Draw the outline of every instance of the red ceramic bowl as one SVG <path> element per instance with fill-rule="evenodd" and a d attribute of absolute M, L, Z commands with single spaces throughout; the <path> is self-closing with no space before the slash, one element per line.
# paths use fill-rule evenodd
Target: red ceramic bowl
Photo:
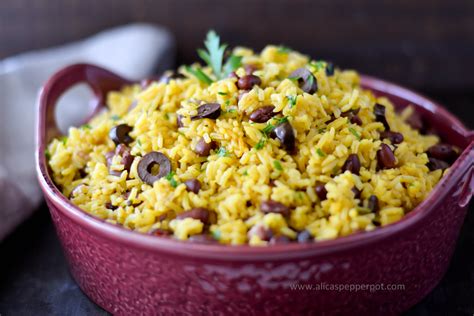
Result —
<path fill-rule="evenodd" d="M 38 103 L 36 143 L 36 164 L 39 180 L 73 276 L 85 293 L 96 303 L 111 313 L 124 315 L 145 314 L 188 314 L 192 315 L 223 314 L 245 315 L 264 314 L 280 315 L 295 314 L 396 314 L 414 305 L 435 287 L 447 269 L 474 188 L 474 133 L 467 130 L 460 121 L 438 104 L 420 95 L 399 86 L 374 78 L 362 76 L 362 85 L 376 94 L 387 96 L 399 109 L 412 103 L 420 115 L 437 130 L 444 140 L 464 150 L 451 169 L 424 202 L 398 222 L 374 231 L 311 244 L 293 244 L 259 247 L 194 244 L 136 233 L 102 221 L 87 214 L 69 202 L 54 185 L 45 158 L 45 149 L 48 142 L 59 133 L 54 120 L 55 105 L 60 95 L 76 83 L 85 82 L 94 90 L 98 110 L 107 92 L 131 82 L 93 65 L 81 64 L 68 67 L 55 74 L 42 89 Z"/>

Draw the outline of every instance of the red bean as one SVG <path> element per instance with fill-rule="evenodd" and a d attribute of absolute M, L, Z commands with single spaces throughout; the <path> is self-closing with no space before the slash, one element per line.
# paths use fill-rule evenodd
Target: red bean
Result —
<path fill-rule="evenodd" d="M 264 123 L 268 121 L 270 119 L 278 113 L 276 113 L 272 111 L 276 108 L 272 105 L 267 105 L 259 108 L 255 110 L 250 114 L 249 119 L 254 122 L 259 123 Z"/>
<path fill-rule="evenodd" d="M 210 213 L 206 208 L 205 208 L 197 207 L 199 208 L 194 208 L 190 210 L 184 212 L 178 215 L 177 215 L 176 219 L 180 219 L 191 218 L 198 220 L 199 220 L 205 224 L 209 223 Z"/>
<path fill-rule="evenodd" d="M 390 130 L 390 127 L 386 119 L 385 114 L 385 106 L 384 106 L 380 104 L 375 104 L 374 109 L 374 113 L 376 120 L 376 121 L 380 122 L 384 125 L 385 129 L 386 130 Z"/>
<path fill-rule="evenodd" d="M 355 200 L 356 199 L 360 199 L 362 191 L 357 188 L 358 187 L 354 187 L 350 190 L 353 192 Z"/>
<path fill-rule="evenodd" d="M 274 236 L 270 239 L 269 244 L 286 244 L 291 242 L 291 241 L 288 237 L 283 235 L 278 235 L 280 236 Z"/>
<path fill-rule="evenodd" d="M 256 65 L 250 64 L 248 64 L 244 66 L 245 71 L 247 75 L 252 75 L 254 71 L 258 70 L 258 67 Z"/>
<path fill-rule="evenodd" d="M 284 216 L 288 216 L 290 212 L 290 209 L 286 206 L 276 201 L 270 200 L 268 200 L 261 203 L 260 208 L 263 213 L 275 213 L 280 214 Z"/>
<path fill-rule="evenodd" d="M 451 145 L 445 144 L 436 144 L 438 145 L 431 146 L 427 151 L 428 156 L 436 159 L 445 161 L 449 163 L 454 161 L 457 157 L 458 155 L 457 153 Z"/>
<path fill-rule="evenodd" d="M 360 170 L 361 166 L 359 158 L 358 158 L 357 154 L 350 154 L 342 167 L 342 172 L 349 171 L 355 175 L 359 175 Z"/>
<path fill-rule="evenodd" d="M 196 145 L 195 149 L 194 150 L 199 156 L 204 157 L 209 155 L 211 150 L 216 148 L 217 147 L 217 143 L 214 141 L 209 142 L 211 143 L 207 143 L 204 138 L 201 138 Z"/>
<path fill-rule="evenodd" d="M 190 179 L 186 181 L 185 180 L 185 184 L 187 191 L 192 192 L 193 192 L 196 194 L 200 191 L 201 187 L 201 183 L 199 180 L 195 179 Z"/>
<path fill-rule="evenodd" d="M 271 136 L 275 137 L 279 140 L 283 147 L 287 152 L 291 154 L 295 153 L 296 147 L 296 140 L 293 128 L 289 122 L 283 122 L 274 128 L 271 134 Z"/>
<path fill-rule="evenodd" d="M 377 151 L 377 155 L 378 165 L 380 169 L 387 169 L 394 168 L 396 165 L 396 159 L 394 154 L 390 147 L 386 144 L 382 143 L 381 148 Z"/>
<path fill-rule="evenodd" d="M 318 196 L 320 200 L 325 200 L 327 196 L 327 191 L 324 184 L 320 183 L 322 184 L 317 184 L 315 188 L 316 193 Z"/>
<path fill-rule="evenodd" d="M 389 131 L 383 131 L 381 132 L 380 133 L 380 138 L 383 139 L 389 139 L 392 144 L 400 144 L 404 139 L 403 135 L 401 133 Z"/>
<path fill-rule="evenodd" d="M 221 112 L 221 105 L 217 103 L 208 103 L 202 105 L 198 107 L 198 113 L 197 115 L 192 117 L 191 119 L 193 120 L 206 118 L 211 119 L 216 119 L 220 116 Z"/>
<path fill-rule="evenodd" d="M 423 121 L 421 117 L 418 113 L 414 112 L 404 121 L 414 129 L 420 131 L 422 131 L 424 127 Z"/>
<path fill-rule="evenodd" d="M 259 85 L 261 84 L 261 80 L 258 76 L 252 75 L 246 75 L 237 80 L 237 87 L 242 90 L 248 90 L 252 89 L 254 85 Z"/>
<path fill-rule="evenodd" d="M 429 161 L 427 165 L 430 170 L 432 171 L 440 169 L 444 170 L 450 166 L 447 162 L 435 158 L 429 157 Z"/>
<path fill-rule="evenodd" d="M 271 230 L 267 229 L 262 225 L 260 224 L 256 224 L 248 231 L 247 236 L 249 240 L 255 235 L 261 240 L 264 241 L 269 241 L 273 236 L 273 234 Z"/>

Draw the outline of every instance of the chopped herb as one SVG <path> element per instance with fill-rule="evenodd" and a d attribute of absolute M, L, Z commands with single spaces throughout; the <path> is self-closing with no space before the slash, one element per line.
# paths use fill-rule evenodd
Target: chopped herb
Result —
<path fill-rule="evenodd" d="M 315 77 L 311 75 L 310 74 L 307 78 L 308 85 L 311 86 L 314 84 Z"/>
<path fill-rule="evenodd" d="M 115 114 L 111 116 L 111 119 L 114 121 L 116 121 L 120 119 L 120 116 L 116 114 Z"/>
<path fill-rule="evenodd" d="M 66 136 L 64 136 L 60 138 L 60 140 L 64 146 L 67 144 L 68 137 Z"/>
<path fill-rule="evenodd" d="M 166 120 L 169 120 L 170 116 L 169 117 L 169 113 L 165 113 L 165 115 L 164 115 Z"/>
<path fill-rule="evenodd" d="M 137 144 L 140 146 L 142 146 L 142 144 L 140 140 L 141 139 L 137 139 Z"/>
<path fill-rule="evenodd" d="M 325 157 L 326 155 L 326 153 L 319 148 L 316 149 L 317 154 L 321 157 Z"/>
<path fill-rule="evenodd" d="M 285 117 L 279 118 L 275 118 L 277 121 L 277 125 L 288 122 L 288 118 L 286 115 Z"/>
<path fill-rule="evenodd" d="M 178 183 L 174 178 L 175 173 L 174 172 L 170 172 L 165 178 L 169 181 L 170 185 L 174 188 L 176 188 L 178 185 Z"/>
<path fill-rule="evenodd" d="M 214 81 L 208 76 L 199 68 L 197 68 L 195 69 L 190 66 L 186 66 L 185 68 L 187 72 L 188 72 L 194 76 L 203 83 L 210 84 Z"/>
<path fill-rule="evenodd" d="M 47 160 L 50 160 L 51 159 L 51 155 L 48 149 L 46 149 L 45 152 L 45 156 Z"/>
<path fill-rule="evenodd" d="M 275 159 L 273 163 L 276 170 L 281 171 L 283 170 L 283 168 L 280 162 L 281 161 L 276 160 Z"/>
<path fill-rule="evenodd" d="M 319 61 L 311 62 L 310 65 L 314 67 L 315 69 L 316 67 L 316 71 L 320 71 L 318 70 L 323 69 L 326 67 L 326 62 L 321 60 Z"/>
<path fill-rule="evenodd" d="M 295 193 L 297 194 L 296 195 L 297 199 L 301 200 L 302 198 L 303 200 L 303 193 L 299 191 Z"/>
<path fill-rule="evenodd" d="M 326 130 L 326 128 L 320 128 L 318 131 L 318 133 L 324 133 Z"/>
<path fill-rule="evenodd" d="M 228 105 L 226 106 L 230 105 L 230 100 L 226 100 L 225 103 L 225 105 Z"/>
<path fill-rule="evenodd" d="M 207 50 L 201 49 L 198 50 L 198 54 L 211 68 L 215 76 L 218 80 L 223 78 L 227 76 L 236 69 L 241 66 L 241 61 L 242 57 L 233 55 L 230 56 L 224 66 L 223 65 L 224 54 L 228 44 L 220 44 L 220 37 L 212 30 L 207 33 L 206 39 L 204 43 Z"/>
<path fill-rule="evenodd" d="M 361 135 L 354 129 L 355 128 L 349 127 L 349 131 L 359 140 L 361 139 Z"/>
<path fill-rule="evenodd" d="M 179 131 L 178 130 L 178 134 L 182 136 L 186 136 L 185 135 L 183 132 Z"/>
<path fill-rule="evenodd" d="M 244 176 L 248 176 L 248 172 L 246 169 L 243 173 Z"/>
<path fill-rule="evenodd" d="M 218 92 L 219 95 L 228 95 L 228 93 L 226 92 Z"/>
<path fill-rule="evenodd" d="M 281 45 L 280 47 L 279 45 L 277 52 L 281 54 L 287 54 L 292 51 L 291 48 Z"/>
<path fill-rule="evenodd" d="M 227 151 L 226 151 L 225 147 L 220 147 L 217 152 L 218 156 L 221 157 L 227 157 L 228 155 Z"/>
<path fill-rule="evenodd" d="M 231 113 L 235 113 L 236 111 L 236 109 L 230 109 L 226 112 Z"/>
<path fill-rule="evenodd" d="M 87 124 L 85 124 L 80 127 L 83 129 L 88 129 L 88 130 L 92 129 L 91 125 Z"/>
<path fill-rule="evenodd" d="M 294 96 L 289 95 L 285 97 L 288 99 L 289 103 L 289 107 L 291 108 L 296 105 L 297 101 L 297 97 L 296 95 Z"/>
<path fill-rule="evenodd" d="M 262 149 L 265 145 L 266 141 L 266 139 L 264 136 L 255 146 L 254 148 L 258 150 Z"/>
<path fill-rule="evenodd" d="M 221 231 L 219 230 L 214 230 L 212 233 L 213 238 L 217 240 L 220 240 L 221 236 Z"/>
<path fill-rule="evenodd" d="M 275 126 L 269 123 L 260 131 L 266 136 L 267 136 L 272 132 L 275 127 Z"/>

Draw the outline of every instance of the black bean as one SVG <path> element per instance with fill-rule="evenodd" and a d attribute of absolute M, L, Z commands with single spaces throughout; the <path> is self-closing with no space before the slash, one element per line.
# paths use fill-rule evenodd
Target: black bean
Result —
<path fill-rule="evenodd" d="M 289 78 L 297 79 L 299 87 L 305 92 L 311 94 L 315 93 L 318 89 L 317 80 L 314 76 L 311 71 L 306 68 L 303 67 L 298 69 L 294 71 L 290 74 Z"/>
<path fill-rule="evenodd" d="M 440 169 L 444 170 L 450 166 L 447 162 L 435 158 L 429 157 L 429 161 L 427 164 L 428 168 L 432 171 Z"/>
<path fill-rule="evenodd" d="M 152 186 L 154 182 L 167 175 L 171 172 L 171 163 L 169 159 L 163 154 L 159 152 L 151 152 L 142 157 L 142 158 L 138 164 L 137 171 L 138 169 L 138 175 L 142 181 Z M 159 170 L 157 174 L 154 174 L 152 170 L 155 165 L 159 165 Z"/>
<path fill-rule="evenodd" d="M 372 212 L 377 212 L 379 209 L 379 202 L 377 196 L 373 195 L 371 195 L 368 200 L 368 207 L 371 211 Z"/>
<path fill-rule="evenodd" d="M 320 183 L 321 184 L 317 184 L 315 188 L 315 191 L 318 196 L 320 200 L 325 200 L 327 196 L 327 191 L 324 184 Z"/>
<path fill-rule="evenodd" d="M 273 234 L 271 230 L 266 228 L 262 225 L 260 224 L 256 224 L 258 225 L 255 225 L 248 231 L 247 236 L 249 240 L 255 235 L 259 237 L 260 240 L 265 241 L 269 241 L 273 236 Z"/>
<path fill-rule="evenodd" d="M 242 90 L 248 90 L 252 89 L 253 86 L 262 84 L 261 83 L 261 79 L 257 76 L 253 75 L 246 75 L 238 79 L 237 83 L 237 87 Z"/>
<path fill-rule="evenodd" d="M 325 71 L 327 76 L 331 76 L 334 75 L 334 68 L 335 68 L 333 63 L 329 62 L 327 62 L 326 65 Z"/>
<path fill-rule="evenodd" d="M 271 135 L 277 138 L 288 153 L 292 154 L 295 152 L 296 146 L 296 141 L 294 131 L 290 123 L 288 122 L 283 122 L 275 127 L 272 132 Z"/>
<path fill-rule="evenodd" d="M 182 127 L 184 126 L 182 120 L 184 118 L 183 115 L 178 114 L 176 120 L 177 118 L 177 125 L 178 127 Z"/>
<path fill-rule="evenodd" d="M 451 145 L 445 144 L 436 144 L 438 145 L 431 146 L 427 151 L 428 156 L 437 159 L 445 161 L 449 163 L 451 163 L 457 158 L 458 154 Z"/>
<path fill-rule="evenodd" d="M 313 241 L 313 238 L 309 231 L 305 230 L 302 231 L 297 234 L 297 239 L 298 243 L 308 243 Z"/>
<path fill-rule="evenodd" d="M 249 119 L 254 122 L 259 123 L 264 123 L 268 121 L 270 119 L 278 113 L 276 113 L 272 111 L 276 108 L 272 105 L 267 105 L 259 108 L 255 110 L 250 114 Z"/>
<path fill-rule="evenodd" d="M 374 109 L 374 114 L 377 122 L 381 122 L 386 130 L 390 130 L 390 127 L 386 119 L 385 114 L 385 106 L 384 106 L 380 104 L 375 104 Z"/>
<path fill-rule="evenodd" d="M 177 215 L 176 219 L 180 219 L 179 220 L 187 218 L 192 218 L 200 221 L 205 224 L 209 223 L 210 213 L 206 208 L 197 207 L 190 210 L 184 212 L 178 215 Z"/>
<path fill-rule="evenodd" d="M 356 199 L 360 199 L 362 191 L 357 188 L 358 187 L 354 187 L 350 190 L 353 192 L 355 200 Z"/>
<path fill-rule="evenodd" d="M 115 210 L 119 207 L 113 205 L 111 202 L 107 202 L 105 205 L 106 209 Z"/>
<path fill-rule="evenodd" d="M 341 114 L 341 117 L 347 117 L 352 124 L 355 124 L 360 126 L 362 125 L 362 121 L 358 115 L 357 115 L 360 110 L 360 108 L 357 109 L 348 111 Z"/>
<path fill-rule="evenodd" d="M 204 157 L 209 155 L 211 150 L 216 148 L 217 147 L 217 143 L 214 141 L 209 142 L 211 143 L 207 143 L 204 138 L 201 138 L 197 143 L 195 148 L 194 151 L 200 156 Z"/>
<path fill-rule="evenodd" d="M 381 148 L 377 151 L 377 155 L 378 165 L 380 169 L 387 169 L 394 168 L 396 165 L 396 159 L 394 154 L 390 147 L 386 144 L 382 143 Z"/>
<path fill-rule="evenodd" d="M 197 235 L 193 235 L 189 237 L 188 241 L 193 243 L 210 244 L 214 244 L 219 242 L 210 235 L 206 234 L 199 234 Z"/>
<path fill-rule="evenodd" d="M 266 214 L 269 213 L 275 213 L 280 214 L 284 216 L 288 216 L 290 212 L 289 208 L 283 204 L 276 201 L 271 200 L 267 200 L 267 201 L 262 202 L 260 206 L 261 211 Z"/>
<path fill-rule="evenodd" d="M 109 135 L 109 136 L 116 145 L 120 144 L 124 144 L 128 145 L 129 143 L 133 142 L 133 140 L 129 135 L 129 134 L 133 129 L 132 127 L 125 124 L 121 124 L 117 126 L 116 126 L 110 130 Z"/>
<path fill-rule="evenodd" d="M 274 236 L 270 239 L 269 244 L 286 244 L 291 242 L 291 241 L 288 237 L 283 235 L 278 235 L 280 236 Z"/>
<path fill-rule="evenodd" d="M 342 172 L 349 171 L 355 175 L 359 175 L 360 170 L 361 166 L 360 161 L 357 155 L 358 154 L 350 154 L 345 162 L 342 167 Z"/>
<path fill-rule="evenodd" d="M 351 117 L 350 120 L 351 123 L 354 124 L 361 126 L 363 123 L 359 116 L 357 115 L 355 115 Z"/>
<path fill-rule="evenodd" d="M 200 191 L 201 187 L 201 183 L 199 180 L 195 179 L 190 179 L 185 181 L 185 184 L 187 191 L 192 192 L 193 192 L 196 194 Z"/>
<path fill-rule="evenodd" d="M 404 139 L 403 134 L 397 132 L 387 131 L 384 131 L 380 132 L 380 138 L 383 139 L 389 139 L 392 144 L 398 144 L 402 143 Z"/>
<path fill-rule="evenodd" d="M 198 114 L 190 119 L 195 120 L 205 118 L 212 119 L 216 119 L 220 116 L 221 112 L 221 105 L 217 103 L 208 103 L 202 105 L 198 107 Z"/>

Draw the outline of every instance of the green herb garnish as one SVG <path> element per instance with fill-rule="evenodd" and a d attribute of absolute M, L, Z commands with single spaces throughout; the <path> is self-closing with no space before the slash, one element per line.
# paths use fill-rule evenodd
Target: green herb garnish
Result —
<path fill-rule="evenodd" d="M 230 100 L 226 100 L 225 103 L 226 106 L 229 106 L 230 104 Z"/>
<path fill-rule="evenodd" d="M 273 118 L 277 120 L 277 125 L 288 122 L 288 118 L 286 115 L 285 117 L 279 118 Z"/>
<path fill-rule="evenodd" d="M 274 159 L 273 164 L 276 170 L 281 171 L 283 171 L 283 168 L 280 162 L 281 161 L 275 160 Z"/>
<path fill-rule="evenodd" d="M 311 62 L 310 65 L 314 67 L 315 69 L 316 67 L 316 71 L 320 71 L 318 70 L 323 69 L 326 67 L 326 62 L 321 60 L 319 61 Z"/>
<path fill-rule="evenodd" d="M 281 54 L 287 54 L 292 51 L 292 49 L 288 47 L 281 45 L 280 47 L 279 45 L 277 52 Z"/>
<path fill-rule="evenodd" d="M 169 113 L 165 113 L 164 115 L 166 120 L 169 120 L 170 116 L 169 117 Z"/>
<path fill-rule="evenodd" d="M 229 113 L 235 113 L 236 111 L 236 109 L 230 109 L 226 111 Z"/>
<path fill-rule="evenodd" d="M 221 236 L 221 231 L 219 230 L 214 230 L 212 233 L 213 238 L 217 240 L 220 240 Z"/>
<path fill-rule="evenodd" d="M 212 30 L 207 33 L 206 39 L 204 42 L 206 50 L 202 49 L 198 49 L 198 54 L 211 68 L 217 80 L 227 77 L 230 73 L 236 69 L 241 66 L 241 61 L 242 57 L 238 56 L 232 55 L 228 58 L 225 64 L 223 65 L 224 54 L 228 44 L 220 44 L 220 39 L 216 32 Z"/>
<path fill-rule="evenodd" d="M 318 133 L 324 133 L 326 130 L 326 128 L 320 128 L 318 131 Z"/>
<path fill-rule="evenodd" d="M 190 66 L 185 66 L 186 71 L 190 73 L 203 83 L 210 84 L 214 81 L 208 76 L 199 68 L 193 68 Z"/>
<path fill-rule="evenodd" d="M 248 176 L 248 172 L 246 169 L 243 173 L 244 176 Z"/>
<path fill-rule="evenodd" d="M 119 115 L 115 114 L 111 116 L 111 119 L 114 121 L 116 121 L 120 119 L 121 117 Z"/>
<path fill-rule="evenodd" d="M 264 137 L 253 147 L 258 150 L 262 149 L 265 145 L 266 141 L 266 137 Z"/>
<path fill-rule="evenodd" d="M 178 183 L 174 178 L 175 173 L 173 172 L 171 172 L 167 175 L 166 175 L 165 179 L 169 181 L 170 185 L 174 188 L 176 188 L 178 185 Z"/>
<path fill-rule="evenodd" d="M 359 140 L 361 139 L 361 135 L 354 129 L 355 128 L 349 127 L 349 131 Z"/>
<path fill-rule="evenodd" d="M 217 152 L 218 156 L 221 157 L 226 157 L 228 156 L 228 152 L 226 151 L 225 147 L 220 147 Z"/>
<path fill-rule="evenodd" d="M 226 92 L 218 92 L 219 95 L 223 95 L 224 96 L 229 94 Z"/>
<path fill-rule="evenodd" d="M 85 124 L 81 126 L 81 129 L 85 129 L 84 130 L 86 129 L 88 130 L 92 129 L 91 125 L 87 124 Z"/>
<path fill-rule="evenodd" d="M 321 157 L 325 157 L 326 155 L 326 153 L 319 148 L 316 149 L 317 154 Z"/>
<path fill-rule="evenodd" d="M 272 132 L 275 127 L 275 126 L 269 123 L 260 131 L 266 136 L 267 136 Z"/>
<path fill-rule="evenodd" d="M 291 108 L 296 105 L 297 100 L 297 96 L 296 95 L 294 96 L 289 95 L 285 97 L 288 99 L 289 103 L 289 107 Z"/>
<path fill-rule="evenodd" d="M 64 136 L 60 138 L 60 140 L 64 146 L 67 144 L 68 137 L 66 136 Z"/>
<path fill-rule="evenodd" d="M 137 139 L 137 141 L 136 141 L 139 146 L 142 146 L 142 144 L 140 140 L 141 139 Z"/>

